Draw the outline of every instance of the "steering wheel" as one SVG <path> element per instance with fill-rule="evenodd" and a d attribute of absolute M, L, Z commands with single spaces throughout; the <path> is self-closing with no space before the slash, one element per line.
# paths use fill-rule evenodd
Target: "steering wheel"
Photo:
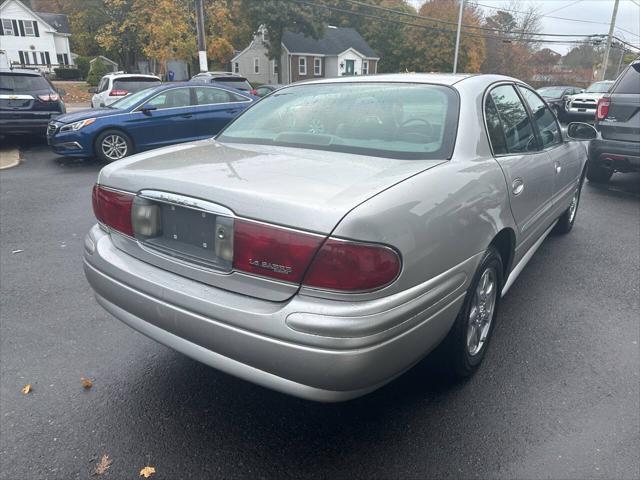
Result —
<path fill-rule="evenodd" d="M 427 120 L 419 118 L 413 118 L 403 122 L 398 128 L 398 131 L 396 135 L 396 139 L 401 138 L 406 141 L 418 143 L 429 143 L 433 138 L 433 127 Z M 410 131 L 403 131 L 406 129 L 413 126 L 421 126 L 425 127 L 416 132 L 416 130 Z M 413 137 L 416 140 L 412 140 Z"/>

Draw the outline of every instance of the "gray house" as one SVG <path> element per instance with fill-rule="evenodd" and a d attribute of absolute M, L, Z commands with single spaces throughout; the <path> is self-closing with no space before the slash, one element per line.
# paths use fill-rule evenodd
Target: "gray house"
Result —
<path fill-rule="evenodd" d="M 377 73 L 378 56 L 357 31 L 351 28 L 327 26 L 321 38 L 317 40 L 299 33 L 285 32 L 282 41 L 283 52 L 281 57 L 282 75 L 282 83 L 286 84 L 300 80 L 319 78 L 328 78 L 346 75 L 365 75 Z M 278 83 L 277 65 L 275 61 L 268 59 L 267 52 L 268 33 L 265 28 L 261 27 L 248 47 L 237 54 L 231 61 L 232 71 L 245 77 L 251 82 L 266 84 Z"/>

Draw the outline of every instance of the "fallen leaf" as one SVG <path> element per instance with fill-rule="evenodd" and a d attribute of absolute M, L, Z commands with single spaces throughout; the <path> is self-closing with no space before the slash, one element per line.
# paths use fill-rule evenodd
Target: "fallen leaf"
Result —
<path fill-rule="evenodd" d="M 108 455 L 104 454 L 100 459 L 96 465 L 94 472 L 95 475 L 101 475 L 105 473 L 110 467 L 112 463 L 112 461 L 109 457 Z"/>
<path fill-rule="evenodd" d="M 145 466 L 140 472 L 139 476 L 143 476 L 144 478 L 148 478 L 152 476 L 156 472 L 155 468 L 150 466 Z"/>
<path fill-rule="evenodd" d="M 85 389 L 90 389 L 93 385 L 92 381 L 90 379 L 82 377 L 81 380 L 82 387 Z"/>
<path fill-rule="evenodd" d="M 30 384 L 26 384 L 21 390 L 22 393 L 26 395 L 32 391 L 32 385 Z"/>

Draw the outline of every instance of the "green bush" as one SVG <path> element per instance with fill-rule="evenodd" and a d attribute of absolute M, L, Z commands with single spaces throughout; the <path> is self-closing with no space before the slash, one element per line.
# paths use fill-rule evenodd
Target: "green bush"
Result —
<path fill-rule="evenodd" d="M 101 60 L 96 60 L 93 64 L 93 66 L 89 72 L 87 79 L 87 83 L 91 86 L 97 86 L 104 75 L 108 73 L 108 69 Z"/>
<path fill-rule="evenodd" d="M 75 64 L 77 68 L 80 72 L 80 75 L 81 79 L 86 79 L 90 69 L 89 58 L 85 56 L 78 56 L 75 60 Z"/>
<path fill-rule="evenodd" d="M 76 68 L 63 68 L 57 67 L 59 68 L 54 68 L 55 75 L 57 80 L 80 80 L 81 76 L 80 70 Z"/>

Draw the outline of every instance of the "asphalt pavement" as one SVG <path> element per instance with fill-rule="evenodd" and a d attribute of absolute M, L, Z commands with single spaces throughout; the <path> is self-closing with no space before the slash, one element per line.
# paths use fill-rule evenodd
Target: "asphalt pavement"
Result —
<path fill-rule="evenodd" d="M 431 358 L 379 391 L 349 403 L 328 405 L 312 403 L 276 393 L 220 373 L 152 341 L 111 317 L 98 306 L 82 273 L 83 237 L 93 223 L 90 193 L 100 167 L 99 163 L 58 158 L 42 145 L 24 149 L 20 165 L 0 173 L 0 479 L 83 479 L 91 477 L 98 459 L 106 453 L 113 462 L 103 478 L 137 478 L 142 467 L 153 466 L 157 470 L 152 479 L 209 478 L 640 478 L 640 447 L 640 175 L 615 175 L 608 186 L 597 188 L 586 182 L 575 227 L 569 235 L 548 237 L 504 300 L 491 346 L 480 372 L 466 383 L 452 385 L 441 378 Z M 80 378 L 91 378 L 94 387 L 83 390 Z M 30 394 L 20 393 L 25 384 L 33 385 Z"/>

